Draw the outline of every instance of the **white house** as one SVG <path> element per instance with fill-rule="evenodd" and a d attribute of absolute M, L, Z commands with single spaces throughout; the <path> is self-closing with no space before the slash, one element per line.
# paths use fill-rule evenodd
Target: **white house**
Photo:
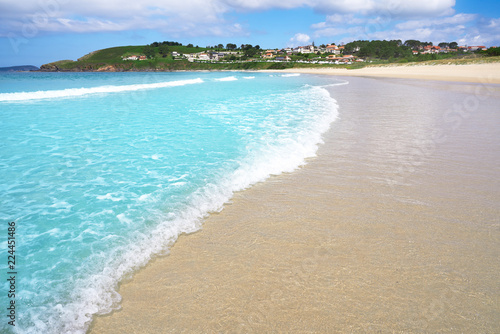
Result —
<path fill-rule="evenodd" d="M 202 53 L 198 54 L 198 59 L 201 60 L 210 60 L 210 58 L 209 54 L 205 53 Z"/>
<path fill-rule="evenodd" d="M 295 49 L 294 48 L 294 52 L 306 54 L 304 53 L 314 53 L 315 51 L 315 47 L 311 45 L 307 45 L 309 46 L 300 46 Z"/>
<path fill-rule="evenodd" d="M 126 57 L 122 57 L 123 60 L 139 60 L 139 56 L 135 55 L 133 55 Z"/>

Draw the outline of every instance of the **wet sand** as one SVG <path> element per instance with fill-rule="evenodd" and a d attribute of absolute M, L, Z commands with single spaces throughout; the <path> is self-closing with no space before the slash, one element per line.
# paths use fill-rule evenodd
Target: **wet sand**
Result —
<path fill-rule="evenodd" d="M 235 195 L 222 212 L 213 214 L 204 222 L 202 231 L 179 238 L 168 256 L 157 259 L 121 285 L 122 309 L 109 315 L 97 317 L 91 326 L 90 333 L 361 333 L 395 332 L 414 333 L 498 333 L 500 326 L 500 137 L 500 86 L 394 79 L 348 78 L 349 84 L 329 88 L 339 104 L 340 118 L 334 122 L 315 158 L 294 173 L 279 175 Z"/>

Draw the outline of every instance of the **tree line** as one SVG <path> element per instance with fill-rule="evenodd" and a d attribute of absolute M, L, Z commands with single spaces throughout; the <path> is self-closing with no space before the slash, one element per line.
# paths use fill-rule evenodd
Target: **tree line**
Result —
<path fill-rule="evenodd" d="M 237 50 L 241 51 L 246 58 L 255 56 L 261 49 L 259 45 L 254 46 L 250 44 L 242 44 L 238 47 L 235 43 L 227 43 L 226 45 L 220 44 L 212 46 L 206 46 L 206 49 L 221 50 L 227 50 L 232 51 Z M 169 51 L 169 47 L 174 46 L 183 46 L 183 44 L 178 42 L 162 41 L 164 42 L 154 42 L 150 44 L 143 47 L 143 53 L 146 57 L 151 58 L 155 57 L 156 52 L 156 48 L 158 48 L 158 53 L 164 58 L 166 57 Z M 190 48 L 194 48 L 193 44 L 187 44 L 186 47 Z M 198 48 L 198 46 L 195 47 Z"/>
<path fill-rule="evenodd" d="M 386 41 L 374 40 L 370 41 L 366 40 L 360 40 L 347 43 L 344 47 L 344 54 L 354 54 L 360 57 L 367 58 L 389 59 L 394 58 L 412 58 L 414 50 L 419 50 L 427 46 L 433 46 L 433 42 L 428 42 L 416 40 L 406 40 L 404 43 L 400 40 L 394 40 Z M 242 44 L 238 47 L 235 43 L 227 43 L 226 45 L 220 44 L 205 47 L 209 49 L 234 51 L 237 50 L 243 53 L 243 59 L 252 57 L 261 51 L 260 45 Z M 175 46 L 183 46 L 182 43 L 171 41 L 165 41 L 161 42 L 154 42 L 148 45 L 143 48 L 143 54 L 152 59 L 156 53 L 156 48 L 158 48 L 158 52 L 162 57 L 166 57 L 169 51 L 168 47 Z M 437 45 L 441 48 L 458 49 L 458 42 L 442 42 Z M 499 48 L 490 48 L 490 50 L 479 52 L 488 56 L 499 55 Z M 428 60 L 427 58 L 435 58 L 436 55 L 419 54 L 420 60 Z M 193 44 L 187 44 L 186 47 L 194 48 Z M 320 47 L 326 47 L 324 44 Z"/>
<path fill-rule="evenodd" d="M 408 40 L 403 43 L 401 40 L 382 41 L 378 40 L 369 41 L 365 40 L 360 40 L 345 44 L 344 54 L 352 54 L 354 53 L 360 57 L 367 57 L 383 59 L 398 58 L 408 58 L 413 56 L 413 50 L 419 50 L 427 46 L 433 46 L 433 42 L 424 42 L 417 40 Z M 438 45 L 441 48 L 457 49 L 458 45 L 456 42 L 443 42 Z"/>

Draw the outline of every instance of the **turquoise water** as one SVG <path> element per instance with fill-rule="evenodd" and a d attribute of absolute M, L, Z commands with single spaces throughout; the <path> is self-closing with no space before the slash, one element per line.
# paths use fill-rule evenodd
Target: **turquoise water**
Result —
<path fill-rule="evenodd" d="M 9 73 L 0 75 L 0 218 L 3 224 L 16 221 L 16 302 L 17 308 L 16 331 L 20 333 L 84 333 L 95 314 L 107 313 L 119 306 L 120 296 L 116 291 L 118 282 L 146 264 L 154 255 L 165 254 L 180 234 L 196 231 L 208 213 L 221 210 L 234 193 L 275 174 L 292 171 L 304 163 L 305 158 L 314 156 L 322 135 L 337 116 L 337 104 L 324 87 L 342 83 L 329 78 L 260 73 Z M 8 281 L 0 298 L 1 308 L 7 307 Z M 7 227 L 0 236 L 3 254 L 7 248 Z M 2 278 L 8 273 L 7 261 L 1 261 Z M 12 330 L 5 320 L 0 325 L 3 331 Z"/>

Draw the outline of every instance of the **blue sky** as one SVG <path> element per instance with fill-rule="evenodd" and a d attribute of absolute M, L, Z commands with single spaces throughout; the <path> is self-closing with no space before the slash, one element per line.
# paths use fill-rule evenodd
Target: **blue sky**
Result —
<path fill-rule="evenodd" d="M 40 65 L 48 62 L 65 59 L 76 59 L 94 50 L 121 45 L 143 45 L 158 41 L 174 41 L 202 46 L 231 43 L 259 45 L 263 48 L 277 48 L 310 44 L 345 43 L 355 40 L 392 39 L 429 41 L 434 43 L 455 41 L 462 45 L 500 46 L 500 1 L 496 0 L 374 0 L 141 0 L 0 0 L 0 66 L 27 65 Z"/>

